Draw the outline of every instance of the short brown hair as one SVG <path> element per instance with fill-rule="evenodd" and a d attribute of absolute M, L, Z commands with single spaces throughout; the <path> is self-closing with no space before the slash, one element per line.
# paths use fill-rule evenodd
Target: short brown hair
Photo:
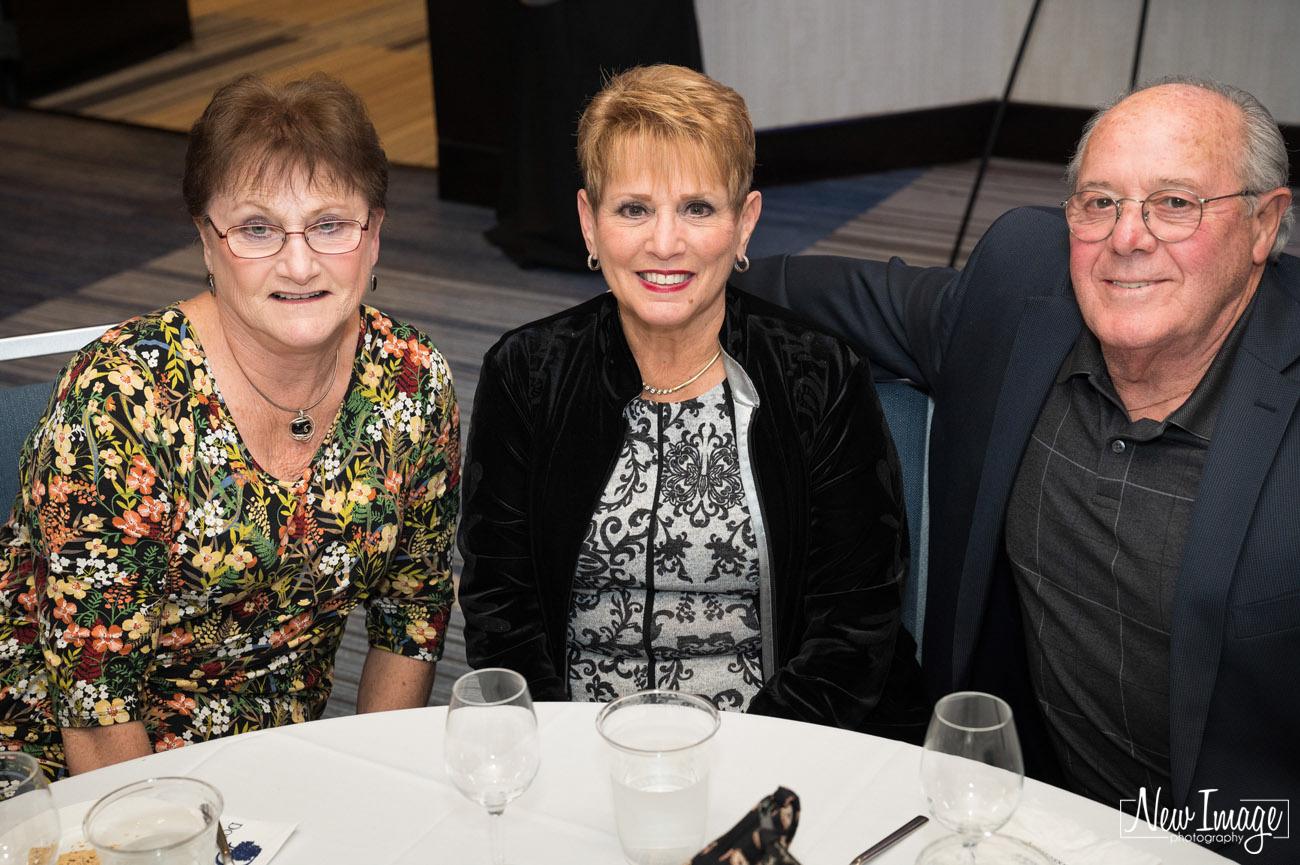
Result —
<path fill-rule="evenodd" d="M 599 203 L 603 185 L 609 180 L 626 143 L 637 138 L 670 150 L 692 149 L 726 186 L 732 205 L 739 210 L 751 187 L 755 160 L 755 141 L 752 123 L 744 100 L 736 91 L 696 71 L 678 66 L 664 64 L 631 68 L 611 78 L 587 106 L 579 123 L 577 153 L 586 191 L 593 204 Z"/>
<path fill-rule="evenodd" d="M 190 131 L 183 180 L 183 196 L 191 217 L 204 217 L 213 198 L 245 182 L 256 184 L 285 181 L 301 169 L 309 183 L 318 177 L 360 194 L 370 210 L 385 210 L 388 181 L 388 160 L 360 96 L 335 78 L 319 73 L 278 87 L 250 73 L 220 87 Z"/>

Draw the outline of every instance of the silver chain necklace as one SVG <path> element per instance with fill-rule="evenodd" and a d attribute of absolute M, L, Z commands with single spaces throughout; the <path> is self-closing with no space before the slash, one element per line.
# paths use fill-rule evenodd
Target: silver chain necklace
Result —
<path fill-rule="evenodd" d="M 718 351 L 714 356 L 702 369 L 693 376 L 680 384 L 676 386 L 668 388 L 656 388 L 642 381 L 643 391 L 657 395 L 666 395 L 674 393 L 684 388 L 698 380 L 704 373 L 708 371 L 719 358 L 722 352 L 720 347 Z"/>
<path fill-rule="evenodd" d="M 330 392 L 336 379 L 339 354 L 337 347 L 329 383 L 320 397 L 310 405 L 297 409 L 283 407 L 274 401 L 255 384 L 243 369 L 233 350 L 231 355 L 237 367 L 248 383 L 265 401 L 280 411 L 297 414 L 289 423 L 289 433 L 296 441 L 305 442 L 311 440 L 315 431 L 315 420 L 307 413 L 318 406 Z"/>

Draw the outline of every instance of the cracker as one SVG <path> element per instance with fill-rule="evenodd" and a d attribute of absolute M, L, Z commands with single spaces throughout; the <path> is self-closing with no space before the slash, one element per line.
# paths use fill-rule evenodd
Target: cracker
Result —
<path fill-rule="evenodd" d="M 57 865 L 99 865 L 99 860 L 96 851 L 90 848 L 78 848 L 62 854 L 58 857 Z"/>

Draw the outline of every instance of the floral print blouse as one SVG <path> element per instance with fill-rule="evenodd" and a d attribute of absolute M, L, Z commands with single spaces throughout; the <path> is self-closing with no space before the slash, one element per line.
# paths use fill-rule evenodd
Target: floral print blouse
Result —
<path fill-rule="evenodd" d="M 299 479 L 279 480 L 264 472 L 248 454 L 207 365 L 199 335 L 177 306 L 128 321 L 78 353 L 65 368 L 45 416 L 31 434 L 20 456 L 21 489 L 0 541 L 0 747 L 28 749 L 57 771 L 64 760 L 58 728 L 104 726 L 142 719 L 157 751 L 233 733 L 320 717 L 331 690 L 334 658 L 349 611 L 364 603 L 370 646 L 423 660 L 439 659 L 453 593 L 450 564 L 459 485 L 459 417 L 450 375 L 442 355 L 420 331 L 363 306 L 350 387 L 310 466 Z"/>

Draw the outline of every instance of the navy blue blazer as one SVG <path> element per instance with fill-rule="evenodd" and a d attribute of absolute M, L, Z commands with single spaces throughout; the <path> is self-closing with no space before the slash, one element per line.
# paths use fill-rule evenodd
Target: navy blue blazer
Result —
<path fill-rule="evenodd" d="M 908 378 L 935 398 L 930 450 L 930 556 L 922 667 L 932 696 L 965 688 L 990 690 L 1013 699 L 1029 759 L 1049 759 L 1028 680 L 1019 616 L 1004 540 L 1005 514 L 1015 473 L 1055 375 L 1084 326 L 1068 274 L 1068 234 L 1060 211 L 1024 207 L 1005 214 L 986 232 L 963 271 L 818 256 L 784 257 L 755 261 L 741 283 L 839 333 L 877 366 L 881 377 Z M 1170 657 L 1170 740 L 1173 790 L 1165 791 L 1161 804 L 1200 806 L 1203 789 L 1216 789 L 1210 807 L 1237 807 L 1239 799 L 1300 799 L 1300 366 L 1300 259 L 1285 255 L 1266 267 L 1227 389 L 1200 482 L 1176 583 Z M 1300 840 L 1271 842 L 1250 862 L 1300 861 Z M 1039 776 L 1054 780 L 1048 764 L 1039 762 Z"/>

